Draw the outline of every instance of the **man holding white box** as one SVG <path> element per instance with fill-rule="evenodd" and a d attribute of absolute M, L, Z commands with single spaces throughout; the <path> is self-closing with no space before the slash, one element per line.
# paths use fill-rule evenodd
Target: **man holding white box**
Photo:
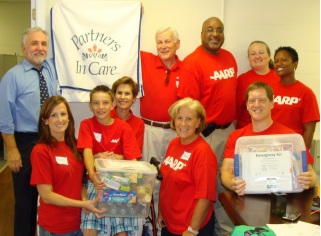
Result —
<path fill-rule="evenodd" d="M 263 82 L 255 82 L 248 87 L 246 93 L 247 109 L 251 117 L 252 123 L 231 133 L 226 143 L 223 162 L 221 169 L 221 177 L 223 185 L 230 190 L 235 191 L 240 196 L 245 194 L 244 192 L 246 185 L 245 180 L 237 180 L 234 175 L 234 155 L 236 142 L 239 137 L 244 136 L 269 135 L 274 134 L 294 134 L 295 132 L 283 125 L 272 120 L 271 115 L 271 111 L 274 105 L 273 98 L 273 90 L 269 85 Z M 308 172 L 301 172 L 298 176 L 298 184 L 300 184 L 303 189 L 308 189 L 315 186 L 317 178 L 316 174 L 312 168 L 313 158 L 307 149 Z"/>

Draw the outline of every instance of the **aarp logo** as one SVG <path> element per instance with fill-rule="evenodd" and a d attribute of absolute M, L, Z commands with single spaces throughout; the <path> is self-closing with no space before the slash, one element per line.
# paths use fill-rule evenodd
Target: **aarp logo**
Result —
<path fill-rule="evenodd" d="M 298 104 L 300 100 L 300 98 L 294 97 L 282 96 L 284 97 L 280 96 L 276 96 L 274 99 L 274 102 L 280 105 L 289 105 Z"/>

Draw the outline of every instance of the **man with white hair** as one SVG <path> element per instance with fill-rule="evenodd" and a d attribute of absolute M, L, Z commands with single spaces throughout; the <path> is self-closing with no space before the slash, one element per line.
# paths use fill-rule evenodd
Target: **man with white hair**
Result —
<path fill-rule="evenodd" d="M 145 125 L 143 152 L 142 160 L 149 162 L 152 156 L 158 159 L 158 161 L 162 162 L 169 142 L 178 135 L 170 127 L 170 117 L 168 113 L 168 110 L 171 105 L 178 100 L 177 93 L 181 63 L 176 53 L 180 46 L 179 36 L 176 30 L 170 27 L 158 29 L 155 36 L 157 51 L 157 55 L 146 52 L 141 52 L 142 78 L 142 96 L 140 99 L 140 113 Z M 154 200 L 155 210 L 158 211 L 158 200 L 159 184 L 157 180 L 154 189 Z"/>

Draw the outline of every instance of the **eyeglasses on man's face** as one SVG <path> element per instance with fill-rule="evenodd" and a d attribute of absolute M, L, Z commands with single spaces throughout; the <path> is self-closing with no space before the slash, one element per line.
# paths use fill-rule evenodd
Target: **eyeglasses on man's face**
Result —
<path fill-rule="evenodd" d="M 218 34 L 223 34 L 224 32 L 225 31 L 221 28 L 213 29 L 215 28 L 210 27 L 206 29 L 205 28 L 205 32 L 210 34 L 216 32 Z"/>

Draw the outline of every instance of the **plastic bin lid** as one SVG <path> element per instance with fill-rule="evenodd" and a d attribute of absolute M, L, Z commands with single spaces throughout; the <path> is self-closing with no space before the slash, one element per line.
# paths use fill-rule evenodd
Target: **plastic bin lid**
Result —
<path fill-rule="evenodd" d="M 144 161 L 138 161 L 122 160 L 106 159 L 100 158 L 96 158 L 95 161 L 95 166 L 98 171 L 103 172 L 127 172 L 134 173 L 151 174 L 155 175 L 157 174 L 157 170 L 149 163 Z"/>

